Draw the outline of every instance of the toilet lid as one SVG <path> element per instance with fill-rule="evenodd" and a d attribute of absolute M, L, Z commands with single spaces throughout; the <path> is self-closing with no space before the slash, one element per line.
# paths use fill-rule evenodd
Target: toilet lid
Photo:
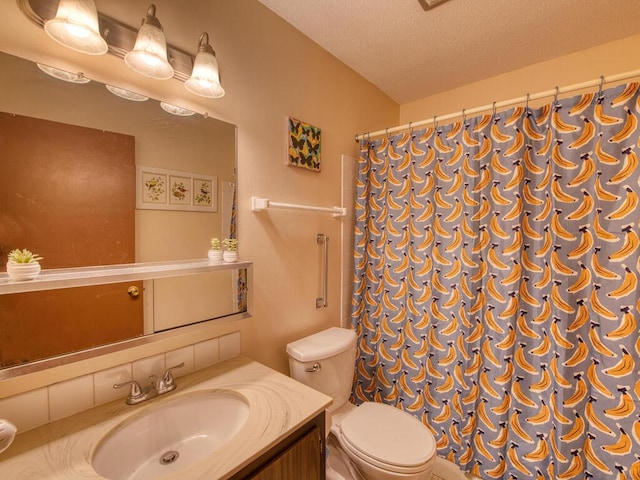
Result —
<path fill-rule="evenodd" d="M 433 458 L 436 452 L 435 440 L 426 427 L 418 420 L 409 414 L 389 405 L 372 402 L 365 402 L 343 418 L 340 426 L 343 438 L 353 449 L 367 457 L 386 465 L 400 467 L 418 467 L 423 465 Z"/>

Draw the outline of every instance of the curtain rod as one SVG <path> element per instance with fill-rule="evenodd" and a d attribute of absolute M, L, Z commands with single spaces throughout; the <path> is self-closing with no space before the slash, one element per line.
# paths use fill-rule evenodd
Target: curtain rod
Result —
<path fill-rule="evenodd" d="M 497 109 L 547 97 L 579 90 L 596 86 L 601 86 L 606 83 L 610 83 L 617 82 L 640 76 L 640 69 L 631 71 L 606 77 L 602 76 L 598 79 L 575 84 L 532 94 L 481 106 L 470 109 L 466 109 L 442 116 L 434 116 L 433 118 L 410 123 L 382 130 L 360 134 L 355 136 L 355 141 L 358 143 L 361 139 L 384 135 L 427 125 L 434 124 L 437 122 L 450 120 L 454 118 L 471 115 L 484 111 Z"/>

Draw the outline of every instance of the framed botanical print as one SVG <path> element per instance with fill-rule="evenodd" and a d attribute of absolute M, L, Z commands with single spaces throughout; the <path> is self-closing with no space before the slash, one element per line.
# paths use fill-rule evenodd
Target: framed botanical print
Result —
<path fill-rule="evenodd" d="M 136 171 L 137 182 L 136 189 L 136 208 L 141 209 L 182 210 L 208 212 L 217 212 L 217 177 L 180 171 L 169 170 L 151 167 L 137 166 Z"/>

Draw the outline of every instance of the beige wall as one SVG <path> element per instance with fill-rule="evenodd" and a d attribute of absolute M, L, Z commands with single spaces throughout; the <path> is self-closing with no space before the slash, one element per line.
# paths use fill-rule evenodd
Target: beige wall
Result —
<path fill-rule="evenodd" d="M 253 261 L 252 308 L 253 318 L 232 323 L 221 323 L 218 334 L 241 330 L 243 353 L 281 371 L 288 371 L 284 344 L 298 337 L 340 323 L 340 245 L 341 221 L 328 214 L 281 211 L 255 213 L 250 210 L 250 196 L 257 195 L 277 201 L 326 206 L 339 205 L 341 196 L 341 153 L 358 156 L 353 134 L 398 124 L 399 106 L 373 86 L 254 0 L 194 0 L 186 1 L 156 0 L 157 15 L 164 27 L 169 43 L 194 53 L 200 33 L 206 30 L 219 59 L 226 96 L 218 100 L 201 99 L 187 93 L 180 82 L 148 80 L 128 70 L 122 61 L 110 55 L 95 57 L 79 54 L 58 46 L 21 15 L 14 0 L 0 0 L 0 50 L 73 71 L 82 71 L 91 78 L 115 84 L 231 122 L 238 126 L 239 228 L 241 258 Z M 291 115 L 320 127 L 322 131 L 322 172 L 318 174 L 286 166 L 286 115 Z M 147 10 L 148 0 L 96 0 L 99 11 L 136 27 Z M 315 243 L 316 232 L 331 237 L 329 292 L 329 307 L 316 310 L 314 301 L 320 292 L 320 248 Z M 119 354 L 119 361 L 131 360 Z"/>
<path fill-rule="evenodd" d="M 524 96 L 528 93 L 532 94 L 553 89 L 557 86 L 561 87 L 597 79 L 602 75 L 608 76 L 640 69 L 640 34 L 533 65 L 412 102 L 400 106 L 400 123 L 404 124 L 431 118 L 435 115 L 445 115 L 468 109 Z"/>

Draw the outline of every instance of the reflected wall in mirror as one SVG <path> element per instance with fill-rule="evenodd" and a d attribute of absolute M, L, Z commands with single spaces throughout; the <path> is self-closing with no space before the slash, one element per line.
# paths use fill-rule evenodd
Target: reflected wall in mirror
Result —
<path fill-rule="evenodd" d="M 211 237 L 230 237 L 234 222 L 236 138 L 235 125 L 197 115 L 183 117 L 168 114 L 156 101 L 134 102 L 116 96 L 99 83 L 74 84 L 51 78 L 29 61 L 0 53 L 0 120 L 15 127 L 0 142 L 0 164 L 0 265 L 12 248 L 27 248 L 43 256 L 42 268 L 205 258 Z M 0 296 L 0 368 L 123 340 L 186 324 L 246 311 L 246 302 L 238 301 L 243 295 L 246 272 L 224 271 L 138 283 L 139 295 L 127 293 L 132 283 Z M 135 165 L 218 177 L 216 212 L 135 210 Z M 123 307 L 132 310 L 132 319 L 124 320 Z M 206 308 L 198 301 L 206 297 Z M 93 140 L 86 139 L 82 134 L 89 133 Z M 30 350 L 39 343 L 44 348 Z M 6 147 L 11 143 L 11 155 Z"/>

